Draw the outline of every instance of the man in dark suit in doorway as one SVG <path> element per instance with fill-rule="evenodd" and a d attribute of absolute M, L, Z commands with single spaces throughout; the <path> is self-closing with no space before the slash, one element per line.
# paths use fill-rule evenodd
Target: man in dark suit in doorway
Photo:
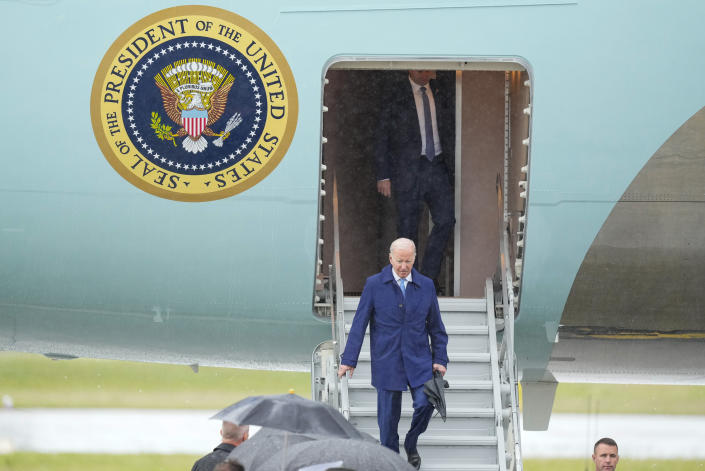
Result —
<path fill-rule="evenodd" d="M 386 197 L 394 196 L 397 210 L 397 236 L 411 239 L 418 245 L 418 230 L 422 202 L 426 203 L 430 211 L 433 227 L 423 255 L 420 271 L 433 280 L 437 291 L 439 287 L 438 278 L 444 251 L 454 225 L 454 197 L 451 178 L 453 147 L 453 111 L 449 102 L 431 79 L 435 78 L 435 71 L 425 70 L 410 70 L 407 79 L 397 83 L 383 94 L 380 119 L 375 141 L 375 160 L 378 192 Z"/>

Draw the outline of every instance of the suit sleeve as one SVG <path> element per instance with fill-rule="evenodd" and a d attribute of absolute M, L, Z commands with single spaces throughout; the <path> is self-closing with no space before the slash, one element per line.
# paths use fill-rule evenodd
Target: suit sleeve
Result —
<path fill-rule="evenodd" d="M 427 327 L 429 336 L 431 340 L 432 362 L 435 363 L 440 364 L 446 367 L 448 363 L 447 350 L 448 337 L 441 316 L 437 298 L 434 295 L 434 299 L 427 321 Z"/>
<path fill-rule="evenodd" d="M 353 321 L 350 332 L 347 337 L 345 349 L 341 357 L 341 364 L 356 367 L 358 358 L 364 338 L 374 307 L 372 288 L 368 280 L 363 290 Z"/>

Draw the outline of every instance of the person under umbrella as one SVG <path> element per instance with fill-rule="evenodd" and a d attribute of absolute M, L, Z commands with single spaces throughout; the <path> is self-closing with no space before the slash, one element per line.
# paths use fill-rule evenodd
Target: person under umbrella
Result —
<path fill-rule="evenodd" d="M 222 462 L 227 458 L 231 451 L 246 440 L 249 434 L 249 425 L 244 425 L 240 426 L 233 422 L 223 420 L 220 432 L 223 441 L 210 453 L 197 460 L 192 467 L 192 471 L 213 471 L 216 465 Z"/>
<path fill-rule="evenodd" d="M 257 469 L 263 463 L 269 459 L 274 454 L 282 450 L 286 447 L 290 447 L 299 443 L 325 438 L 324 436 L 309 434 L 300 434 L 272 428 L 264 427 L 245 442 L 236 448 L 229 454 L 228 459 L 235 459 L 243 465 L 248 471 Z"/>
<path fill-rule="evenodd" d="M 258 396 L 246 398 L 216 413 L 211 419 L 218 419 L 241 424 L 256 425 L 284 430 L 293 433 L 323 435 L 330 437 L 350 438 L 362 440 L 370 439 L 368 435 L 362 433 L 346 420 L 342 414 L 326 404 L 303 398 L 294 394 Z"/>

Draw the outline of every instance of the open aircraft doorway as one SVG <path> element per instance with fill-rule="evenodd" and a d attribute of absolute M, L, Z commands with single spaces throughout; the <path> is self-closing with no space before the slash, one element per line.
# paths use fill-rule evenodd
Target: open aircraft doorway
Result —
<path fill-rule="evenodd" d="M 455 223 L 444 253 L 438 278 L 442 296 L 477 298 L 484 296 L 485 280 L 497 272 L 502 230 L 508 226 L 510 263 L 514 273 L 515 295 L 519 292 L 526 220 L 531 102 L 531 85 L 527 63 L 519 58 L 424 60 L 337 57 L 324 72 L 322 135 L 322 178 L 325 182 L 326 194 L 321 201 L 320 254 L 322 267 L 329 267 L 334 259 L 333 180 L 337 189 L 340 259 L 340 268 L 346 295 L 359 295 L 367 277 L 379 271 L 388 261 L 388 246 L 397 236 L 397 206 L 393 195 L 389 198 L 378 193 L 375 159 L 378 143 L 378 133 L 385 119 L 390 119 L 383 111 L 390 87 L 408 85 L 408 70 L 434 70 L 436 79 L 431 82 L 437 107 L 450 109 L 451 122 L 439 124 L 439 134 L 448 132 L 450 145 L 442 149 L 453 192 Z M 419 210 L 418 258 L 423 258 L 429 234 L 433 226 L 427 205 L 421 202 Z"/>

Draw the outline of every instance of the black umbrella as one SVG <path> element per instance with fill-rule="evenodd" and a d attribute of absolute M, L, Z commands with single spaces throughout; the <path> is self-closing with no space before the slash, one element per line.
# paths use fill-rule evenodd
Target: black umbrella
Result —
<path fill-rule="evenodd" d="M 244 399 L 220 411 L 211 418 L 228 421 L 240 425 L 257 425 L 289 431 L 294 433 L 324 435 L 330 437 L 363 439 L 367 437 L 361 433 L 351 424 L 338 411 L 323 403 L 309 400 L 293 394 L 255 396 Z"/>
<path fill-rule="evenodd" d="M 449 383 L 443 379 L 443 375 L 439 371 L 435 371 L 432 379 L 428 380 L 424 385 L 424 392 L 427 396 L 430 403 L 436 408 L 444 422 L 446 421 L 447 412 L 446 411 L 446 404 L 444 392 L 444 388 L 449 388 Z"/>
<path fill-rule="evenodd" d="M 247 440 L 242 443 L 235 448 L 231 452 L 228 457 L 237 459 L 248 471 L 256 469 L 273 455 L 286 447 L 290 447 L 296 444 L 317 439 L 322 439 L 327 437 L 305 434 L 299 434 L 265 427 L 261 429 Z"/>
<path fill-rule="evenodd" d="M 302 468 L 317 466 L 311 469 L 326 469 L 334 467 L 341 467 L 367 471 L 413 471 L 414 469 L 407 461 L 398 454 L 380 445 L 367 441 L 334 438 L 302 442 L 284 449 L 273 455 L 265 462 L 249 471 L 297 471 Z"/>

